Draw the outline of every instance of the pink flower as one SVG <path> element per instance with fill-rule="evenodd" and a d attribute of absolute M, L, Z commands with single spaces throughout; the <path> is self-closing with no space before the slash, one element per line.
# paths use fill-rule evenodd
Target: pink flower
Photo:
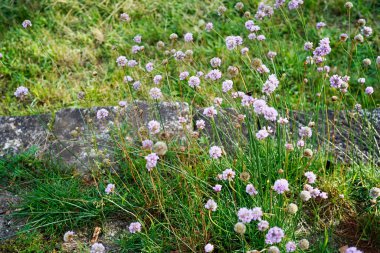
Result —
<path fill-rule="evenodd" d="M 129 225 L 129 229 L 130 233 L 134 233 L 141 232 L 141 223 L 139 222 L 133 222 Z"/>
<path fill-rule="evenodd" d="M 220 147 L 216 146 L 212 146 L 209 151 L 209 154 L 211 158 L 216 159 L 220 158 L 222 155 L 222 149 Z"/>
<path fill-rule="evenodd" d="M 156 168 L 157 162 L 159 159 L 159 158 L 156 153 L 152 153 L 148 155 L 145 157 L 147 164 L 146 162 L 146 167 L 148 171 L 151 171 L 155 166 Z"/>
<path fill-rule="evenodd" d="M 148 128 L 151 134 L 156 134 L 160 132 L 160 123 L 157 121 L 153 120 L 149 122 L 148 123 Z"/>
<path fill-rule="evenodd" d="M 24 20 L 22 23 L 23 28 L 25 28 L 25 29 L 32 26 L 32 24 L 30 20 Z"/>
<path fill-rule="evenodd" d="M 114 192 L 115 190 L 115 185 L 113 184 L 108 184 L 105 190 L 106 194 L 109 194 Z"/>
<path fill-rule="evenodd" d="M 108 117 L 109 113 L 106 109 L 101 109 L 97 111 L 97 119 L 102 120 Z"/>
<path fill-rule="evenodd" d="M 198 120 L 197 119 L 196 124 L 197 129 L 204 129 L 205 127 L 205 121 L 203 120 Z"/>
<path fill-rule="evenodd" d="M 287 191 L 289 191 L 289 185 L 287 180 L 285 179 L 279 179 L 275 181 L 273 188 L 278 194 L 282 194 Z"/>
<path fill-rule="evenodd" d="M 369 95 L 373 94 L 374 90 L 374 88 L 370 86 L 368 86 L 367 88 L 366 86 L 365 93 Z"/>
<path fill-rule="evenodd" d="M 309 181 L 307 182 L 311 184 L 315 183 L 317 177 L 313 172 L 309 171 L 304 174 L 304 175 L 307 179 Z"/>
<path fill-rule="evenodd" d="M 217 208 L 217 204 L 214 200 L 210 199 L 206 202 L 205 207 L 205 208 L 209 210 L 214 212 L 214 210 L 215 212 Z"/>
<path fill-rule="evenodd" d="M 236 173 L 231 169 L 230 168 L 225 170 L 222 173 L 222 179 L 225 180 L 232 181 L 235 177 Z"/>
<path fill-rule="evenodd" d="M 218 184 L 217 184 L 213 187 L 212 187 L 215 192 L 220 192 L 222 188 L 222 185 Z"/>
<path fill-rule="evenodd" d="M 217 115 L 217 110 L 213 107 L 215 106 L 210 106 L 212 107 L 205 108 L 203 112 L 204 115 L 211 118 L 211 117 L 215 117 L 213 116 Z"/>
<path fill-rule="evenodd" d="M 248 184 L 246 187 L 246 191 L 249 195 L 254 196 L 252 195 L 257 195 L 258 193 L 254 186 L 252 185 L 254 184 Z"/>

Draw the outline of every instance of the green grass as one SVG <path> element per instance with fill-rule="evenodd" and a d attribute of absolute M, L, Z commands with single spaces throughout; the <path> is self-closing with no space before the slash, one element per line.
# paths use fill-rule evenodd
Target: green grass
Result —
<path fill-rule="evenodd" d="M 247 19 L 243 17 L 243 13 L 233 9 L 234 3 L 224 3 L 228 8 L 226 16 L 221 18 L 215 12 L 221 1 L 112 1 L 78 1 L 74 0 L 56 1 L 25 1 L 1 2 L 0 51 L 5 56 L 0 62 L 2 104 L 0 115 L 32 114 L 54 110 L 70 106 L 83 106 L 116 104 L 119 100 L 132 99 L 130 92 L 122 81 L 123 72 L 116 67 L 115 60 L 120 54 L 140 60 L 142 68 L 150 60 L 155 61 L 158 66 L 165 57 L 163 51 L 156 51 L 155 44 L 161 40 L 165 42 L 168 50 L 172 48 L 193 49 L 195 62 L 177 69 L 171 60 L 168 68 L 161 67 L 156 70 L 168 76 L 168 83 L 163 88 L 166 100 L 184 100 L 191 103 L 194 93 L 185 87 L 181 88 L 178 76 L 179 71 L 186 69 L 207 71 L 210 59 L 219 55 L 224 62 L 222 70 L 225 71 L 230 64 L 240 65 L 248 89 L 256 92 L 260 90 L 261 81 L 243 64 L 249 60 L 227 52 L 224 45 L 224 37 L 233 34 L 248 35 L 242 26 Z M 261 57 L 269 68 L 272 64 L 262 56 L 269 50 L 276 51 L 278 56 L 275 62 L 278 75 L 284 77 L 278 94 L 287 99 L 286 104 L 294 108 L 303 108 L 315 103 L 315 93 L 320 82 L 319 77 L 312 71 L 306 75 L 310 82 L 304 86 L 303 81 L 305 73 L 302 63 L 308 53 L 302 49 L 307 37 L 315 46 L 324 35 L 330 37 L 333 44 L 333 51 L 327 63 L 332 67 L 337 66 L 336 73 L 346 74 L 348 62 L 348 45 L 337 43 L 339 34 L 348 32 L 348 17 L 343 7 L 344 1 L 306 1 L 299 15 L 295 12 L 276 12 L 275 16 L 259 23 L 267 39 L 265 43 L 250 43 L 250 57 Z M 368 84 L 378 89 L 379 75 L 374 62 L 379 49 L 379 42 L 377 34 L 379 15 L 375 10 L 379 8 L 377 1 L 354 1 L 354 7 L 351 12 L 351 31 L 355 34 L 355 21 L 359 18 L 365 18 L 375 32 L 371 39 L 356 48 L 353 52 L 355 60 L 351 63 L 351 78 L 350 93 L 354 96 L 345 96 L 352 106 L 355 100 L 364 105 L 372 107 L 379 103 L 378 91 L 374 93 L 374 101 L 364 101 L 359 95 L 363 94 L 363 87 L 358 86 L 356 81 L 358 77 L 365 77 Z M 144 88 L 132 96 L 146 99 L 152 76 L 138 69 L 126 72 L 141 80 Z M 174 32 L 181 36 L 188 31 L 194 32 L 195 45 L 184 45 L 182 41 L 172 45 L 169 40 L 169 35 Z M 215 98 L 220 91 L 212 87 L 205 87 L 195 98 L 197 105 L 205 105 L 208 94 Z M 130 52 L 130 48 L 134 43 L 132 39 L 137 34 L 143 35 L 144 54 L 133 56 Z M 22 85 L 28 87 L 31 94 L 24 103 L 20 103 L 13 94 L 17 87 Z M 120 22 L 119 16 L 124 10 L 131 15 L 133 21 L 128 24 Z M 203 23 L 212 21 L 217 32 L 207 33 L 203 32 Z M 243 0 L 246 9 L 254 16 L 256 5 Z M 319 21 L 325 21 L 328 27 L 316 33 L 315 23 Z M 32 19 L 33 27 L 27 30 L 22 28 L 21 23 L 25 19 Z M 370 68 L 362 68 L 361 61 L 365 58 L 370 58 L 373 62 Z M 77 95 L 82 90 L 86 95 L 84 100 L 78 100 Z M 244 88 L 241 80 L 236 80 L 237 87 Z"/>
<path fill-rule="evenodd" d="M 360 103 L 365 109 L 379 106 L 379 75 L 376 57 L 379 51 L 378 25 L 380 7 L 377 1 L 355 1 L 349 17 L 343 1 L 306 1 L 299 11 L 277 10 L 272 18 L 257 22 L 266 38 L 266 42 L 248 41 L 244 23 L 248 18 L 234 8 L 235 2 L 223 1 L 228 11 L 221 17 L 215 12 L 222 1 L 133 1 L 93 0 L 32 1 L 0 2 L 1 33 L 0 51 L 4 56 L 0 61 L 1 100 L 0 115 L 31 114 L 54 111 L 67 106 L 81 107 L 116 104 L 121 100 L 133 101 L 140 98 L 154 102 L 148 95 L 154 75 L 161 74 L 165 80 L 159 85 L 164 95 L 163 100 L 188 102 L 192 111 L 212 104 L 215 97 L 223 98 L 222 108 L 216 107 L 220 116 L 224 108 L 231 107 L 247 117 L 242 122 L 232 119 L 223 122 L 211 120 L 213 135 L 208 137 L 202 130 L 199 138 L 187 130 L 181 141 L 167 140 L 163 134 L 154 135 L 133 129 L 127 122 L 113 128 L 112 163 L 105 162 L 89 167 L 87 175 L 80 175 L 76 170 L 48 157 L 35 157 L 36 150 L 0 159 L 0 182 L 7 190 L 18 193 L 23 199 L 12 216 L 26 219 L 27 223 L 17 237 L 7 241 L 1 250 L 11 252 L 27 252 L 62 251 L 62 236 L 68 229 L 78 233 L 91 230 L 96 226 L 104 227 L 109 220 L 124 224 L 139 221 L 142 225 L 141 233 L 131 234 L 125 226 L 121 236 L 113 239 L 120 252 L 203 252 L 207 243 L 215 244 L 215 252 L 243 252 L 268 249 L 264 233 L 257 230 L 257 222 L 248 223 L 244 236 L 234 232 L 239 208 L 261 207 L 270 226 L 282 227 L 286 235 L 278 246 L 284 253 L 286 241 L 310 240 L 310 249 L 297 252 L 336 252 L 343 245 L 356 246 L 364 251 L 379 248 L 379 202 L 369 197 L 369 189 L 380 186 L 380 176 L 376 159 L 379 135 L 374 129 L 371 120 L 352 111 L 355 104 Z M 275 107 L 281 116 L 288 116 L 292 125 L 287 126 L 271 123 L 221 90 L 221 81 L 211 82 L 202 78 L 200 89 L 194 90 L 178 78 L 179 72 L 211 71 L 209 60 L 214 57 L 222 58 L 223 79 L 233 79 L 235 91 L 251 92 L 258 99 L 267 75 L 260 75 L 251 65 L 253 58 L 259 58 L 280 80 L 279 89 L 266 98 L 268 105 Z M 297 147 L 298 129 L 290 110 L 309 110 L 308 120 L 318 122 L 318 117 L 327 117 L 328 109 L 334 111 L 351 110 L 345 115 L 363 123 L 362 142 L 366 143 L 369 159 L 361 162 L 355 153 L 348 153 L 353 163 L 341 163 L 331 148 L 317 141 L 321 136 L 331 140 L 334 136 L 326 133 L 331 129 L 350 131 L 330 121 L 326 127 L 314 126 L 312 139 L 305 139 L 306 147 Z M 316 71 L 316 65 L 304 65 L 305 58 L 312 53 L 303 51 L 303 45 L 307 40 L 316 44 L 324 37 L 330 37 L 332 49 L 324 64 L 331 66 L 331 74 L 351 76 L 348 92 L 344 93 L 330 87 L 329 77 Z M 156 168 L 148 173 L 144 157 L 153 151 L 141 149 L 141 140 L 166 141 L 169 151 L 161 157 Z M 350 31 L 351 38 L 358 33 L 357 18 L 365 18 L 375 33 L 362 44 L 338 42 L 339 35 Z M 303 203 L 299 196 L 306 184 L 305 171 L 313 171 L 318 177 L 314 186 L 328 193 L 328 199 L 315 198 Z M 224 40 L 227 35 L 241 35 L 250 50 L 248 56 L 242 56 L 238 50 L 227 51 Z M 177 62 L 165 50 L 193 50 L 193 57 L 181 63 Z M 120 54 L 139 61 L 139 67 L 132 68 L 118 68 L 115 61 Z M 142 35 L 145 51 L 133 56 L 130 51 L 135 34 Z M 290 191 L 278 195 L 272 188 L 275 181 L 281 178 L 288 179 Z M 270 137 L 261 141 L 256 138 L 256 133 L 265 125 L 273 125 L 277 131 Z M 122 81 L 125 74 L 142 81 L 142 90 L 135 91 Z M 13 96 L 14 90 L 21 85 L 28 87 L 31 93 L 22 102 Z M 224 155 L 218 160 L 210 159 L 208 152 L 213 145 L 224 146 Z M 216 176 L 231 167 L 237 174 L 233 181 L 219 181 Z M 210 197 L 218 203 L 217 211 L 211 212 L 203 207 Z M 246 11 L 254 15 L 258 5 L 253 1 L 244 1 Z M 252 183 L 259 193 L 253 197 L 244 192 L 247 183 Z M 240 73 L 233 78 L 226 73 L 229 65 L 239 66 Z M 299 210 L 294 216 L 285 211 L 289 203 L 297 203 Z M 182 37 L 185 32 L 194 32 L 194 43 L 184 43 Z M 133 20 L 129 23 L 119 22 L 121 12 L 128 12 Z M 154 61 L 156 69 L 148 74 L 144 69 L 148 61 Z M 214 22 L 214 32 L 204 32 L 204 22 Z M 110 183 L 117 185 L 114 194 L 105 194 L 105 188 Z M 33 26 L 27 29 L 20 27 L 23 19 L 31 19 Z M 320 21 L 327 22 L 327 27 L 318 32 L 314 25 Z M 370 96 L 364 93 L 365 86 L 373 86 L 376 92 Z M 277 57 L 272 61 L 265 56 L 269 50 L 277 52 Z M 172 32 L 179 34 L 178 42 L 168 41 Z M 371 58 L 372 64 L 365 68 L 362 63 L 363 58 Z M 284 149 L 285 143 L 292 143 L 295 149 L 291 152 Z M 221 183 L 222 191 L 216 194 L 211 187 Z M 165 41 L 164 51 L 156 48 L 157 41 Z M 312 158 L 306 158 L 304 154 L 306 148 L 313 150 Z M 366 77 L 366 84 L 362 86 L 357 83 L 358 77 Z M 88 248 L 91 237 L 88 233 L 83 246 Z M 248 181 L 241 178 L 242 172 L 250 173 Z M 80 91 L 85 93 L 84 99 L 77 99 Z"/>

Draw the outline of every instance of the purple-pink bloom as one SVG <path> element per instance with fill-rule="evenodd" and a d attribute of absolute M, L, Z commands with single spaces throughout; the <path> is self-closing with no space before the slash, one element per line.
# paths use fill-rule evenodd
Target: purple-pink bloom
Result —
<path fill-rule="evenodd" d="M 282 239 L 285 235 L 283 230 L 280 228 L 276 226 L 269 229 L 268 233 L 267 233 L 265 241 L 266 243 L 271 245 L 276 243 L 280 243 Z"/>
<path fill-rule="evenodd" d="M 282 194 L 287 191 L 289 191 L 289 185 L 287 180 L 285 179 L 279 179 L 275 181 L 273 188 L 278 194 Z"/>

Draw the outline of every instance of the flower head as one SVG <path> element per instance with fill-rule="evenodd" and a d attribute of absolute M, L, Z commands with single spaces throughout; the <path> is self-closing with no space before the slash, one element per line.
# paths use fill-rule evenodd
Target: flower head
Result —
<path fill-rule="evenodd" d="M 215 212 L 217 208 L 217 204 L 214 200 L 210 199 L 206 202 L 205 207 L 205 208 L 209 210 L 214 212 L 214 210 Z"/>
<path fill-rule="evenodd" d="M 222 155 L 222 149 L 220 147 L 216 146 L 212 146 L 209 151 L 209 154 L 211 158 L 216 159 L 220 158 Z"/>
<path fill-rule="evenodd" d="M 133 222 L 129 225 L 129 229 L 130 233 L 134 233 L 141 232 L 141 228 L 142 226 L 140 222 Z"/>
<path fill-rule="evenodd" d="M 280 243 L 282 239 L 285 235 L 283 230 L 281 228 L 277 227 L 271 227 L 266 235 L 265 243 L 266 241 L 266 243 L 271 245 L 276 243 Z"/>
<path fill-rule="evenodd" d="M 285 179 L 279 179 L 275 181 L 273 188 L 278 194 L 281 194 L 287 191 L 289 191 L 289 185 L 287 180 Z"/>

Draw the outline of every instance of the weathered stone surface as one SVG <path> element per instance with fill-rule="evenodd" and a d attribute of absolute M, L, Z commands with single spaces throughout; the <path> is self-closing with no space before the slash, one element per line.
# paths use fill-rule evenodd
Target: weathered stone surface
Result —
<path fill-rule="evenodd" d="M 19 197 L 9 192 L 4 190 L 0 190 L 0 240 L 6 239 L 15 235 L 19 229 L 23 226 L 24 222 L 18 219 L 14 219 L 11 215 L 14 209 L 14 206 L 20 201 Z"/>
<path fill-rule="evenodd" d="M 28 116 L 8 117 L 0 117 L 0 156 L 1 156 L 7 153 L 16 153 L 24 150 L 31 147 L 32 145 L 36 145 L 41 147 L 45 146 L 47 142 L 48 130 L 48 124 L 51 118 L 50 114 L 45 114 L 43 115 Z"/>
<path fill-rule="evenodd" d="M 76 165 L 82 170 L 95 161 L 100 161 L 111 158 L 114 146 L 111 142 L 113 134 L 117 134 L 119 128 L 124 124 L 135 139 L 139 128 L 146 125 L 151 120 L 161 121 L 166 131 L 172 135 L 180 136 L 183 130 L 181 125 L 178 121 L 179 116 L 189 118 L 189 106 L 185 103 L 169 103 L 165 102 L 156 104 L 150 104 L 139 101 L 130 104 L 125 107 L 96 107 L 85 109 L 64 109 L 57 112 L 52 133 L 54 140 L 50 149 L 51 153 L 61 159 L 65 162 Z M 99 109 L 106 109 L 109 113 L 108 118 L 101 120 L 97 119 L 96 114 Z"/>

